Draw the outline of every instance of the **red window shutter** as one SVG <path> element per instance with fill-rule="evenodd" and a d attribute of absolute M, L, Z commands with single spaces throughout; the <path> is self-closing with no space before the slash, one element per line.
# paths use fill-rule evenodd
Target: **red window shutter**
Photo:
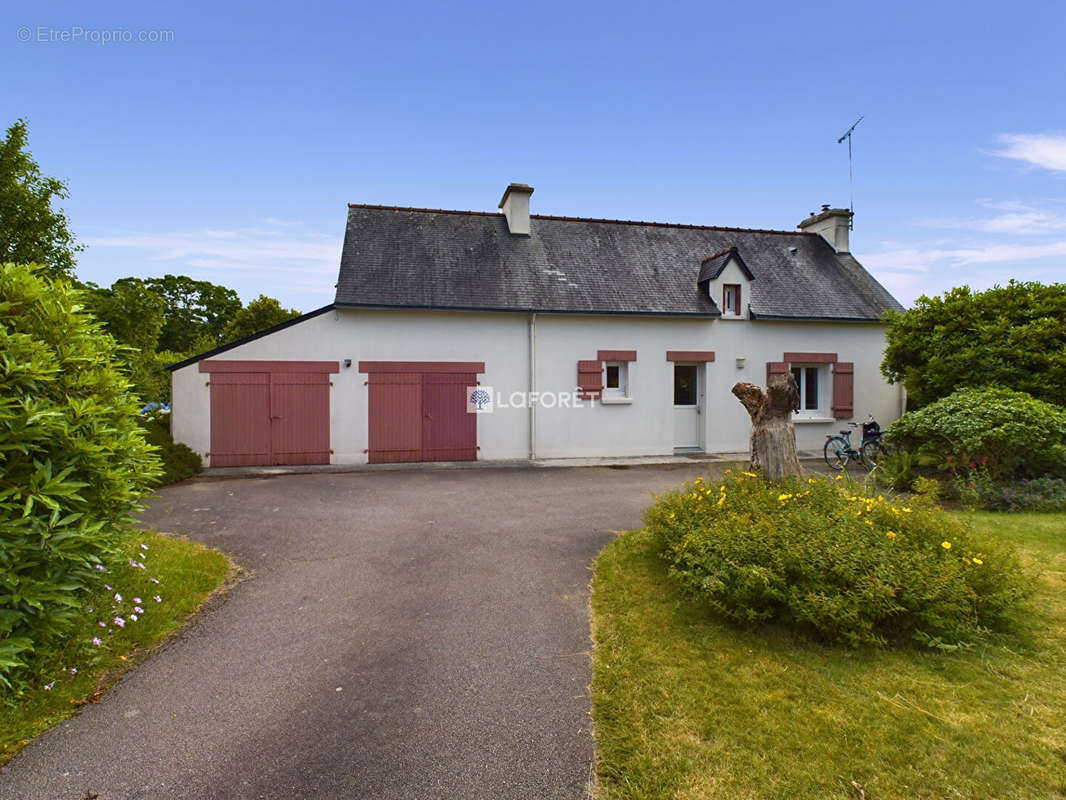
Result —
<path fill-rule="evenodd" d="M 835 419 L 851 419 L 854 415 L 853 403 L 854 385 L 853 362 L 835 362 L 833 366 L 833 402 L 832 411 Z"/>
<path fill-rule="evenodd" d="M 587 399 L 598 397 L 603 390 L 602 362 L 598 360 L 578 360 L 578 386 L 582 397 Z"/>
<path fill-rule="evenodd" d="M 770 382 L 773 377 L 786 375 L 789 371 L 789 366 L 787 362 L 767 362 L 766 369 L 767 367 L 767 386 L 769 386 Z"/>

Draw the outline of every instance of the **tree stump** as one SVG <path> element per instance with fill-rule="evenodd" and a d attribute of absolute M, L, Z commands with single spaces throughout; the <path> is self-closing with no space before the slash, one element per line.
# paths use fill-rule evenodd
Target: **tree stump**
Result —
<path fill-rule="evenodd" d="M 802 475 L 803 471 L 798 458 L 792 414 L 799 406 L 798 386 L 791 373 L 771 380 L 765 393 L 759 386 L 745 382 L 739 382 L 732 388 L 732 392 L 744 406 L 751 418 L 752 428 L 750 443 L 752 468 L 759 468 L 767 479 L 774 480 Z"/>

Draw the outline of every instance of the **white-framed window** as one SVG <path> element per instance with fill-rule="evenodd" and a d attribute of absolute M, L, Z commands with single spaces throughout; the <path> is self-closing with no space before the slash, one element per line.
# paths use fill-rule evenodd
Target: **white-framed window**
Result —
<path fill-rule="evenodd" d="M 799 415 L 808 416 L 829 416 L 829 394 L 827 384 L 827 371 L 825 365 L 795 365 L 791 366 L 791 372 L 797 384 L 799 391 Z"/>
<path fill-rule="evenodd" d="M 739 316 L 741 313 L 740 307 L 741 303 L 741 288 L 739 284 L 723 284 L 723 314 L 731 316 Z"/>
<path fill-rule="evenodd" d="M 604 384 L 604 397 L 629 397 L 628 362 L 622 361 L 607 361 L 605 365 Z"/>

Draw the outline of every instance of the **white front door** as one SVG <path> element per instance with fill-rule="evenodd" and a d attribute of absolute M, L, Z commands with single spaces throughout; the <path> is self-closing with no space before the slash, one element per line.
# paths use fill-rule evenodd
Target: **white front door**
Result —
<path fill-rule="evenodd" d="M 700 376 L 700 366 L 696 364 L 675 363 L 673 381 L 674 411 L 674 449 L 688 449 L 697 450 L 701 448 L 701 400 L 703 392 Z"/>

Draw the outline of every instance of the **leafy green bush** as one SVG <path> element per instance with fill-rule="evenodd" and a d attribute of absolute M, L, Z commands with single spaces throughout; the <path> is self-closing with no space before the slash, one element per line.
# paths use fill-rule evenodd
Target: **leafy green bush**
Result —
<path fill-rule="evenodd" d="M 1066 284 L 1043 284 L 1015 281 L 976 294 L 966 287 L 952 289 L 940 297 L 921 297 L 909 311 L 890 313 L 882 371 L 892 382 L 902 381 L 906 386 L 909 404 L 918 409 L 963 388 L 1001 386 L 1028 393 L 1039 400 L 1066 406 Z"/>
<path fill-rule="evenodd" d="M 169 413 L 154 411 L 141 416 L 141 422 L 146 440 L 158 449 L 158 454 L 162 462 L 162 473 L 159 480 L 160 485 L 166 485 L 187 479 L 198 473 L 202 465 L 201 457 L 187 446 L 181 443 L 174 442 L 169 425 Z"/>
<path fill-rule="evenodd" d="M 973 469 L 960 469 L 954 471 L 951 479 L 944 482 L 944 494 L 950 499 L 956 500 L 969 507 L 997 511 L 1066 511 L 1066 479 L 1046 477 L 1008 481 L 993 481 L 985 470 L 979 466 Z"/>
<path fill-rule="evenodd" d="M 159 463 L 137 422 L 137 406 L 115 361 L 115 344 L 82 309 L 81 294 L 66 283 L 41 277 L 35 268 L 0 264 L 0 565 L 0 683 L 12 687 L 34 648 L 62 639 L 69 631 L 85 599 L 102 586 L 100 569 L 120 546 L 139 499 L 156 478 Z"/>
<path fill-rule="evenodd" d="M 855 646 L 916 640 L 947 649 L 979 638 L 1028 592 L 1028 582 L 1013 551 L 1002 545 L 976 540 L 968 528 L 921 496 L 903 504 L 867 494 L 846 483 L 819 478 L 770 484 L 749 473 L 730 473 L 712 485 L 701 481 L 661 496 L 646 513 L 647 526 L 661 539 L 663 552 L 676 579 L 713 610 L 736 622 L 779 621 L 826 639 Z"/>
<path fill-rule="evenodd" d="M 993 481 L 1048 475 L 1066 477 L 1066 409 L 1037 400 L 1024 393 L 1002 388 L 962 389 L 919 410 L 906 413 L 887 430 L 886 437 L 891 444 L 913 454 L 920 466 L 945 471 L 960 467 L 975 468 L 980 465 L 986 469 Z"/>
<path fill-rule="evenodd" d="M 883 454 L 871 476 L 878 485 L 897 492 L 910 492 L 920 473 L 918 469 L 917 460 L 913 454 L 907 451 L 890 449 Z"/>

